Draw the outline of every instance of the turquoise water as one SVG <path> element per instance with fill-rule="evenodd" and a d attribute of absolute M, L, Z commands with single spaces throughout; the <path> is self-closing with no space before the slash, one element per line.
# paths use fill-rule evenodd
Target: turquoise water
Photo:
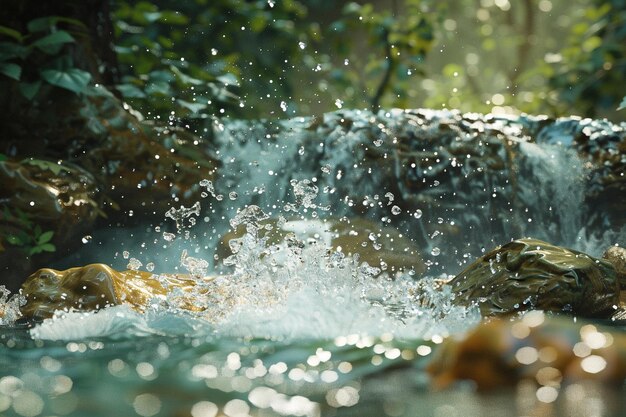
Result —
<path fill-rule="evenodd" d="M 430 392 L 424 367 L 438 348 L 433 342 L 391 339 L 389 334 L 379 338 L 351 336 L 332 339 L 289 341 L 206 336 L 127 336 L 121 335 L 73 341 L 34 341 L 26 327 L 2 328 L 0 335 L 0 415 L 5 416 L 238 416 L 483 416 L 592 416 L 624 416 L 624 390 L 614 390 L 595 385 L 570 385 L 575 389 L 565 388 L 557 402 L 550 404 L 539 403 L 534 395 L 536 387 L 520 384 L 517 388 L 489 394 L 476 394 L 470 385 L 462 384 L 448 391 Z"/>

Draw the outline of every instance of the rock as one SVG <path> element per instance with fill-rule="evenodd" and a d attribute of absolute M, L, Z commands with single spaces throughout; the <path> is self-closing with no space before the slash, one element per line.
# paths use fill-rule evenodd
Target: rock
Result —
<path fill-rule="evenodd" d="M 515 321 L 504 319 L 492 319 L 481 324 L 461 339 L 447 338 L 437 351 L 427 368 L 431 378 L 431 386 L 436 389 L 445 389 L 460 381 L 472 381 L 478 391 L 490 391 L 518 385 L 523 380 L 535 387 L 532 392 L 541 386 L 551 386 L 559 389 L 564 386 L 581 381 L 593 381 L 611 386 L 621 387 L 626 376 L 626 336 L 620 332 L 587 323 L 578 323 L 566 318 L 545 316 L 542 312 L 534 311 Z"/>
<path fill-rule="evenodd" d="M 621 305 L 620 294 L 620 282 L 614 266 L 608 261 L 594 258 L 581 252 L 556 246 L 536 239 L 519 239 L 497 248 L 484 255 L 451 280 L 449 284 L 457 295 L 455 302 L 459 304 L 477 303 L 483 315 L 504 315 L 531 309 L 536 309 L 585 317 L 609 317 L 615 313 Z"/>
<path fill-rule="evenodd" d="M 100 199 L 94 177 L 83 169 L 74 165 L 30 158 L 20 161 L 0 161 L 0 242 L 0 253 L 5 260 L 2 283 L 14 292 L 18 288 L 25 274 L 33 264 L 38 264 L 50 261 L 52 252 L 56 252 L 55 256 L 65 256 L 68 249 L 74 248 L 80 244 L 80 236 L 89 232 L 99 214 Z M 40 238 L 43 233 L 54 232 L 51 239 Z M 55 246 L 43 246 L 44 242 Z"/>
<path fill-rule="evenodd" d="M 626 282 L 626 249 L 621 247 L 613 246 L 607 249 L 603 255 L 604 260 L 605 259 L 613 265 L 620 281 L 621 282 Z M 626 288 L 619 288 L 622 290 L 626 291 Z"/>
<path fill-rule="evenodd" d="M 89 311 L 98 310 L 112 305 L 127 304 L 139 311 L 143 311 L 155 300 L 164 300 L 168 292 L 178 289 L 184 294 L 195 290 L 198 281 L 186 275 L 180 274 L 159 275 L 141 271 L 130 270 L 119 272 L 103 264 L 93 264 L 81 267 L 72 268 L 62 271 L 51 269 L 40 269 L 28 278 L 22 286 L 22 291 L 27 303 L 20 309 L 25 318 L 38 320 L 51 317 L 55 310 L 68 310 Z M 185 309 L 197 311 L 198 307 L 183 301 L 180 305 Z"/>
<path fill-rule="evenodd" d="M 260 222 L 262 236 L 267 237 L 266 245 L 282 245 L 290 233 L 303 244 L 319 243 L 336 252 L 340 248 L 342 253 L 347 256 L 358 254 L 360 264 L 365 261 L 371 266 L 387 272 L 391 277 L 398 273 L 413 271 L 418 274 L 426 270 L 418 248 L 413 241 L 393 227 L 381 226 L 364 218 L 342 219 L 331 218 L 320 220 L 303 220 L 293 219 L 280 222 L 276 219 L 272 218 Z M 230 255 L 229 242 L 244 235 L 245 229 L 242 224 L 236 230 L 228 233 L 223 236 L 217 250 L 217 255 L 223 259 Z M 269 227 L 269 230 L 262 228 Z"/>
<path fill-rule="evenodd" d="M 31 157 L 58 160 L 80 167 L 90 173 L 98 186 L 101 196 L 107 202 L 100 207 L 113 221 L 123 218 L 126 225 L 143 221 L 148 217 L 161 220 L 163 215 L 173 204 L 188 203 L 199 200 L 201 191 L 198 183 L 203 179 L 213 179 L 218 163 L 207 146 L 201 146 L 204 140 L 179 127 L 144 121 L 141 116 L 101 87 L 96 95 L 77 95 L 50 89 L 42 89 L 40 99 L 29 105 L 17 120 L 10 121 L 9 131 L 11 135 L 0 148 L 0 153 L 21 158 Z M 47 105 L 49 99 L 58 104 L 52 108 Z"/>

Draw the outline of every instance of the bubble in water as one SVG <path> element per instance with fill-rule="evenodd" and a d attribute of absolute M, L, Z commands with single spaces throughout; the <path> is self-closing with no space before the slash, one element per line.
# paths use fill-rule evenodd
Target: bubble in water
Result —
<path fill-rule="evenodd" d="M 298 151 L 298 154 L 302 156 L 303 154 L 304 156 L 305 150 L 304 146 L 301 146 Z"/>
<path fill-rule="evenodd" d="M 235 200 L 239 197 L 238 196 L 237 192 L 233 192 L 235 191 L 229 193 L 229 199 L 231 200 Z"/>
<path fill-rule="evenodd" d="M 383 143 L 383 140 L 382 139 L 378 139 L 373 142 L 376 147 L 380 147 Z"/>
<path fill-rule="evenodd" d="M 413 217 L 417 219 L 421 218 L 423 213 L 422 212 L 420 209 L 418 209 L 413 213 Z"/>
<path fill-rule="evenodd" d="M 434 247 L 431 251 L 431 255 L 436 256 L 440 255 L 441 251 L 438 247 Z"/>
<path fill-rule="evenodd" d="M 154 263 L 150 262 L 146 264 L 146 270 L 149 272 L 153 272 L 155 268 L 155 267 Z"/>
<path fill-rule="evenodd" d="M 90 243 L 92 240 L 92 236 L 90 235 L 86 235 L 82 237 L 82 243 L 85 244 Z"/>
<path fill-rule="evenodd" d="M 172 233 L 167 232 L 163 232 L 163 239 L 170 242 L 174 240 L 176 237 L 176 235 Z"/>
<path fill-rule="evenodd" d="M 127 265 L 127 268 L 131 270 L 137 270 L 142 266 L 143 266 L 142 262 L 135 258 L 130 258 L 130 259 Z"/>
<path fill-rule="evenodd" d="M 396 205 L 394 205 L 391 210 L 391 211 L 393 215 L 399 215 L 401 212 L 402 211 L 400 207 Z"/>
<path fill-rule="evenodd" d="M 123 251 L 123 253 L 122 254 L 124 259 L 128 259 L 130 255 L 131 254 L 127 251 Z"/>

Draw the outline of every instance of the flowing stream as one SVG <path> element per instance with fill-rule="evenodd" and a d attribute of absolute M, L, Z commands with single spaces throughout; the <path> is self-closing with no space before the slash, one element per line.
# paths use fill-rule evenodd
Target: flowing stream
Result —
<path fill-rule="evenodd" d="M 155 299 L 143 314 L 121 305 L 90 313 L 62 312 L 30 329 L 16 324 L 0 327 L 0 415 L 151 416 L 288 416 L 513 415 L 519 408 L 503 395 L 478 398 L 463 388 L 451 394 L 428 394 L 424 367 L 444 338 L 463 334 L 481 321 L 477 308 L 454 306 L 451 292 L 435 290 L 437 277 L 454 275 L 483 252 L 516 237 L 531 236 L 598 254 L 620 236 L 619 231 L 593 233 L 584 207 L 589 176 L 578 153 L 552 137 L 534 143 L 503 120 L 491 121 L 498 133 L 486 133 L 480 141 L 474 133 L 476 120 L 469 115 L 465 131 L 451 127 L 448 137 L 440 138 L 440 128 L 453 113 L 421 111 L 407 118 L 400 113 L 346 111 L 330 114 L 321 126 L 313 117 L 282 121 L 216 123 L 210 143 L 222 163 L 217 180 L 200 182 L 203 198 L 188 208 L 173 202 L 163 221 L 132 232 L 109 230 L 94 234 L 94 241 L 101 240 L 97 253 L 59 262 L 109 262 L 119 269 L 188 273 L 198 277 L 200 290 L 186 298 L 204 309 L 196 314 L 181 308 L 181 294 L 173 290 L 165 301 Z M 402 250 L 399 238 L 405 238 L 418 249 L 415 266 L 394 270 L 385 261 L 370 262 L 333 244 L 332 224 L 348 225 L 349 234 L 360 246 L 377 251 Z M 383 242 L 382 227 L 394 228 L 400 237 Z M 358 217 L 378 226 L 378 233 L 352 222 Z M 9 312 L 12 302 L 4 294 L 0 300 Z M 226 239 L 222 236 L 236 228 L 241 232 Z M 278 240 L 269 236 L 281 229 Z"/>

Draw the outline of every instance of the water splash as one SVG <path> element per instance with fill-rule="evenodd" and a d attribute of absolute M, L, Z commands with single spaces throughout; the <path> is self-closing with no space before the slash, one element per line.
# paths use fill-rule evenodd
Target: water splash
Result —
<path fill-rule="evenodd" d="M 25 298 L 19 293 L 11 295 L 11 293 L 4 285 L 0 285 L 0 325 L 5 325 L 9 326 L 14 325 L 17 320 L 22 316 L 20 309 L 26 302 Z"/>
<path fill-rule="evenodd" d="M 205 334 L 228 336 L 291 339 L 327 339 L 349 334 L 364 334 L 378 336 L 386 332 L 404 338 L 428 338 L 435 334 L 445 335 L 468 329 L 480 320 L 477 308 L 453 306 L 453 293 L 443 290 L 430 290 L 433 283 L 428 280 L 416 281 L 408 273 L 392 279 L 379 268 L 360 263 L 358 255 L 348 256 L 331 248 L 323 237 L 305 242 L 289 231 L 278 244 L 268 244 L 268 234 L 274 228 L 262 222 L 270 217 L 257 206 L 251 205 L 241 210 L 230 222 L 232 227 L 245 229 L 244 236 L 229 241 L 233 254 L 223 262 L 234 268 L 232 274 L 206 278 L 208 262 L 189 256 L 184 250 L 180 262 L 198 281 L 193 293 L 173 288 L 166 299 L 156 299 L 151 302 L 145 317 L 138 313 L 109 309 L 93 314 L 78 313 L 60 314 L 34 329 L 32 335 L 37 338 L 89 337 L 116 334 L 136 335 L 168 333 L 167 326 L 155 328 L 153 324 L 160 316 L 167 324 L 175 317 L 192 320 L 188 326 L 198 335 L 198 322 L 203 323 Z M 76 329 L 90 327 L 88 334 Z"/>

